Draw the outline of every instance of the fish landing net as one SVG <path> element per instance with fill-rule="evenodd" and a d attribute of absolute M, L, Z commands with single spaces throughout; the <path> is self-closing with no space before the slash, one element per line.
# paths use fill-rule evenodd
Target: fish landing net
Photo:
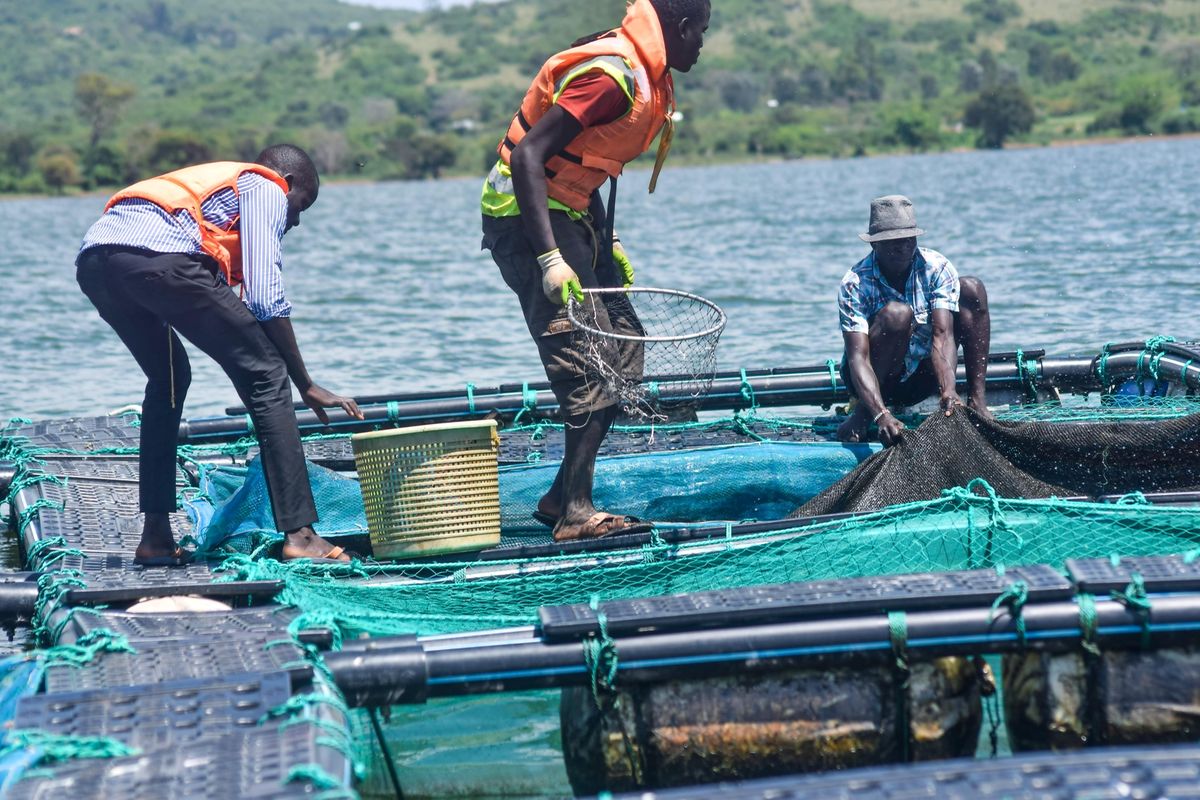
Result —
<path fill-rule="evenodd" d="M 707 394 L 715 373 L 717 344 L 726 324 L 726 314 L 715 304 L 697 295 L 675 290 L 635 287 L 585 290 L 583 302 L 570 301 L 567 314 L 572 323 L 575 349 L 584 362 L 584 378 L 599 385 L 630 417 L 655 421 L 668 419 L 668 410 L 691 405 Z"/>

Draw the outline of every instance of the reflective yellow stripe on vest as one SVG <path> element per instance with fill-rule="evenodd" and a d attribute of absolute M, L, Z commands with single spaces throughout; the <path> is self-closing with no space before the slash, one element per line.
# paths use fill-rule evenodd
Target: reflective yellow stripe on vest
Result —
<path fill-rule="evenodd" d="M 635 72 L 621 56 L 600 56 L 581 63 L 570 70 L 556 83 L 553 101 L 557 100 L 573 80 L 591 71 L 600 71 L 612 78 L 623 91 L 632 110 L 637 83 Z M 481 202 L 483 214 L 493 217 L 516 216 L 520 213 L 512 183 L 510 167 L 500 158 L 485 180 Z M 552 198 L 548 198 L 548 208 L 564 211 L 573 219 L 583 218 L 583 214 Z"/>
<path fill-rule="evenodd" d="M 580 63 L 568 71 L 556 82 L 553 100 L 556 104 L 561 95 L 572 81 L 589 71 L 601 71 L 613 79 L 622 90 L 631 106 L 634 102 L 637 83 L 635 73 L 632 67 L 620 56 L 599 56 Z"/>
<path fill-rule="evenodd" d="M 499 159 L 485 180 L 481 201 L 481 208 L 484 215 L 491 217 L 503 217 L 516 216 L 521 213 L 514 193 L 510 167 Z M 573 219 L 581 219 L 584 215 L 552 198 L 548 198 L 548 207 L 552 210 L 560 210 L 565 212 Z"/>

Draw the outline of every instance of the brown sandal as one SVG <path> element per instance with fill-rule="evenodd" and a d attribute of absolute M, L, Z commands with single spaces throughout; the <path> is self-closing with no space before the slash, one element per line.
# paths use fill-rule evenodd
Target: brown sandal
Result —
<path fill-rule="evenodd" d="M 653 525 L 636 517 L 625 515 L 617 515 L 597 510 L 586 522 L 576 527 L 570 534 L 563 530 L 563 520 L 560 519 L 554 530 L 553 537 L 558 542 L 600 538 L 614 534 L 626 534 L 645 533 L 652 530 Z"/>

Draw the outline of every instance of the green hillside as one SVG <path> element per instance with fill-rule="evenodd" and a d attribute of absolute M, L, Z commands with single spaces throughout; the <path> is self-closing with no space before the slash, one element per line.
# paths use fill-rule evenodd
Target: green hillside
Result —
<path fill-rule="evenodd" d="M 0 86 L 0 192 L 34 192 L 114 185 L 196 160 L 252 157 L 264 143 L 287 140 L 309 148 L 325 174 L 387 178 L 482 172 L 530 77 L 545 57 L 581 35 L 616 23 L 624 0 L 519 0 L 419 14 L 346 5 L 335 0 L 43 0 L 0 5 L 0 41 L 7 79 Z M 673 158 L 694 161 L 841 155 L 1133 133 L 1180 133 L 1200 130 L 1200 4 L 1190 0 L 915 0 L 899 5 L 889 0 L 716 0 L 708 43 L 698 68 L 678 81 L 682 123 Z"/>

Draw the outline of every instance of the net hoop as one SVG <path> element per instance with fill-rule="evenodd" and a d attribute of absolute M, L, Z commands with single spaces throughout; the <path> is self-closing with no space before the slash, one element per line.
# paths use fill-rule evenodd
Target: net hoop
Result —
<path fill-rule="evenodd" d="M 639 336 L 620 334 L 604 330 L 588 323 L 577 315 L 577 311 L 582 305 L 572 297 L 568 302 L 567 315 L 573 326 L 579 331 L 601 338 L 626 341 L 645 342 L 682 342 L 709 337 L 719 337 L 727 324 L 727 317 L 721 308 L 714 303 L 700 296 L 679 290 L 645 287 L 631 287 L 629 288 L 613 288 L 583 289 L 585 296 L 594 296 L 602 300 L 606 296 L 622 294 L 626 296 L 637 293 L 666 295 L 691 301 L 712 311 L 716 316 L 716 322 L 706 329 L 690 333 L 670 336 L 657 336 L 645 335 Z"/>

